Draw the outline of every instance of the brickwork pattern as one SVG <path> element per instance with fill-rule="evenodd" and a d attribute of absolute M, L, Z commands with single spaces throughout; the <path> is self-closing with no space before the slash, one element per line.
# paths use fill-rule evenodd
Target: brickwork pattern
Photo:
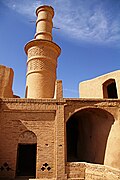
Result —
<path fill-rule="evenodd" d="M 66 122 L 69 117 L 80 108 L 88 108 L 88 106 L 96 108 L 104 108 L 113 114 L 116 122 L 115 130 L 118 125 L 119 119 L 120 114 L 116 113 L 120 104 L 119 100 L 94 100 L 66 99 L 20 99 L 2 99 L 0 102 L 0 140 L 0 167 L 5 169 L 0 171 L 0 177 L 7 177 L 14 178 L 16 171 L 17 151 L 18 143 L 23 142 L 31 143 L 36 142 L 36 136 L 37 138 L 37 153 L 36 176 L 37 179 L 47 179 L 45 178 L 54 179 L 84 179 L 90 179 L 88 180 L 97 179 L 106 179 L 111 180 L 115 178 L 119 179 L 120 175 L 118 170 L 120 167 L 118 162 L 116 169 L 112 169 L 111 167 L 107 167 L 103 165 L 96 165 L 81 163 L 66 163 L 66 127 Z M 113 159 L 114 161 L 110 166 L 116 166 L 115 161 L 119 162 L 118 161 L 118 155 L 116 160 L 115 156 Z M 119 148 L 115 147 L 118 151 L 119 153 Z M 120 139 L 117 139 L 118 144 Z M 111 133 L 114 133 L 113 129 Z"/>
<path fill-rule="evenodd" d="M 37 41 L 34 40 L 34 44 L 33 42 L 30 42 L 31 46 L 28 50 L 27 72 L 27 77 L 26 84 L 27 90 L 26 97 L 29 98 L 52 98 L 54 97 L 55 89 L 56 74 L 57 62 L 57 57 L 59 56 L 60 50 L 58 46 L 51 42 L 41 41 L 40 43 L 37 39 Z M 51 45 L 52 43 L 52 47 Z M 34 85 L 33 83 L 34 81 Z"/>
<path fill-rule="evenodd" d="M 27 76 L 26 83 L 26 98 L 53 98 L 55 93 L 56 70 L 57 66 L 57 59 L 60 54 L 61 49 L 58 45 L 53 42 L 52 41 L 52 28 L 53 26 L 52 19 L 54 15 L 54 11 L 52 7 L 48 6 L 42 6 L 37 8 L 36 13 L 37 17 L 36 26 L 36 30 L 35 39 L 27 43 L 25 47 L 25 51 L 28 56 L 27 65 L 27 71 L 26 78 Z"/>
<path fill-rule="evenodd" d="M 120 178 L 120 170 L 115 169 L 107 166 L 95 164 L 81 163 L 67 163 L 66 167 L 66 171 L 68 175 L 68 179 L 75 180 L 75 179 L 80 180 L 119 180 Z"/>

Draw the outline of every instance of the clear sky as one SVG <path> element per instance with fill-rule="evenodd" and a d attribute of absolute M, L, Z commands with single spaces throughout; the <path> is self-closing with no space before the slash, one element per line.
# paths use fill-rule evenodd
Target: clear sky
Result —
<path fill-rule="evenodd" d="M 24 46 L 26 43 L 34 38 L 35 28 L 35 19 L 36 21 L 35 11 L 36 7 L 44 4 L 49 5 L 53 7 L 55 11 L 54 22 L 54 26 L 61 29 L 53 29 L 53 40 L 61 47 L 62 51 L 58 61 L 57 75 L 57 79 L 61 79 L 63 81 L 64 97 L 78 97 L 78 88 L 79 82 L 87 80 L 109 72 L 114 71 L 120 69 L 120 0 L 41 0 L 0 0 L 0 64 L 13 68 L 14 72 L 14 81 L 13 88 L 14 94 L 24 97 L 25 92 L 26 68 L 26 63 L 27 57 L 24 51 Z"/>

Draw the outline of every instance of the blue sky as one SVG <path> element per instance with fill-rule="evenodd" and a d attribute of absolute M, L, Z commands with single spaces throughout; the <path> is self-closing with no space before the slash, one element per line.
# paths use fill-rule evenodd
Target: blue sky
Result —
<path fill-rule="evenodd" d="M 53 21 L 55 26 L 61 29 L 53 29 L 53 40 L 61 47 L 62 51 L 60 56 L 58 60 L 57 79 L 61 79 L 63 81 L 64 97 L 78 97 L 78 88 L 79 82 L 84 81 L 109 72 L 114 71 L 119 69 L 120 63 L 120 0 L 49 0 L 0 0 L 0 63 L 9 67 L 13 68 L 14 72 L 14 81 L 13 88 L 14 94 L 24 97 L 25 91 L 25 86 L 26 62 L 27 58 L 24 51 L 24 45 L 29 41 L 34 38 L 35 28 L 35 19 L 36 21 L 35 10 L 37 6 L 45 4 L 50 5 L 55 9 L 55 15 Z"/>

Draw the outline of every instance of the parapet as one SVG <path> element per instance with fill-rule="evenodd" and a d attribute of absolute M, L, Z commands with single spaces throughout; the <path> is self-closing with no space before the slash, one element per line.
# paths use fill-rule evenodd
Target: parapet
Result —
<path fill-rule="evenodd" d="M 13 95 L 12 86 L 14 73 L 12 69 L 2 65 L 0 65 L 0 97 L 3 98 L 13 98 Z"/>
<path fill-rule="evenodd" d="M 55 90 L 54 99 L 62 99 L 63 97 L 63 93 L 62 80 L 56 80 L 55 85 Z"/>
<path fill-rule="evenodd" d="M 79 85 L 79 93 L 81 98 L 106 98 L 115 99 L 120 98 L 120 70 L 116 70 L 118 71 L 111 72 L 101 76 L 97 77 L 93 79 L 82 82 Z"/>

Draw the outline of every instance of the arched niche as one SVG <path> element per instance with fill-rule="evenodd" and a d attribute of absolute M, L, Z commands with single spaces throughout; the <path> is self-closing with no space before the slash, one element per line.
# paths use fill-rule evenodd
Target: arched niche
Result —
<path fill-rule="evenodd" d="M 114 122 L 114 117 L 108 112 L 102 109 L 98 108 L 86 108 L 78 111 L 71 115 L 66 124 L 66 130 L 67 138 L 66 136 L 67 142 L 67 162 L 88 162 L 93 163 L 104 164 L 105 151 L 106 149 L 107 141 L 111 127 Z"/>
<path fill-rule="evenodd" d="M 37 142 L 37 136 L 35 135 L 36 134 L 31 131 L 26 131 L 22 133 L 21 133 L 19 137 L 19 143 L 22 144 L 36 144 Z"/>
<path fill-rule="evenodd" d="M 109 79 L 103 83 L 103 98 L 118 98 L 117 90 L 116 85 L 115 79 Z"/>

